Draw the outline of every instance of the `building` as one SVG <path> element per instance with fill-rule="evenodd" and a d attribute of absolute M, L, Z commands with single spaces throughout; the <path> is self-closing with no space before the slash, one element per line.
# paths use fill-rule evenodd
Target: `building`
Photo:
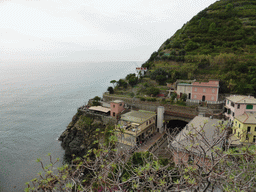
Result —
<path fill-rule="evenodd" d="M 143 67 L 136 67 L 136 70 L 138 74 L 138 76 L 144 76 L 145 74 L 146 71 L 147 73 L 147 68 Z"/>
<path fill-rule="evenodd" d="M 188 165 L 190 164 L 202 166 L 204 168 L 208 169 L 211 164 L 210 162 L 211 158 L 217 158 L 212 150 L 213 146 L 220 147 L 220 149 L 226 140 L 226 131 L 221 131 L 220 127 L 227 126 L 227 122 L 200 116 L 196 116 L 190 123 L 186 125 L 184 129 L 177 135 L 169 147 L 173 149 L 173 159 L 176 164 L 183 164 Z"/>
<path fill-rule="evenodd" d="M 178 83 L 177 86 L 177 90 L 176 94 L 177 92 L 177 97 L 180 98 L 181 98 L 183 94 L 186 94 L 187 95 L 187 99 L 191 99 L 192 88 L 192 84 L 186 83 Z"/>
<path fill-rule="evenodd" d="M 256 112 L 246 112 L 234 118 L 233 131 L 234 136 L 242 143 L 255 143 L 256 141 Z"/>
<path fill-rule="evenodd" d="M 225 108 L 225 112 L 224 114 L 227 119 L 229 119 L 229 121 L 233 122 L 235 117 L 239 116 L 245 113 L 246 112 L 256 112 L 256 100 L 254 97 L 250 96 L 236 95 L 231 96 L 226 98 Z"/>
<path fill-rule="evenodd" d="M 113 100 L 115 101 L 111 101 L 110 104 L 110 108 L 111 110 L 110 115 L 113 117 L 118 117 L 119 114 L 125 110 L 124 101 L 120 100 Z"/>
<path fill-rule="evenodd" d="M 218 101 L 219 85 L 219 81 L 217 80 L 211 80 L 208 82 L 193 82 L 192 85 L 191 99 L 193 100 L 206 101 Z"/>
<path fill-rule="evenodd" d="M 186 94 L 187 95 L 187 99 L 192 102 L 196 102 L 198 103 L 201 101 L 205 102 L 206 101 L 211 102 L 213 103 L 218 101 L 219 87 L 219 81 L 217 80 L 211 80 L 208 82 L 197 82 L 194 80 L 189 80 L 182 82 L 180 79 L 179 82 L 176 82 L 176 89 L 177 97 L 180 98 L 181 98 L 183 94 Z M 169 92 L 169 96 L 171 93 L 172 92 L 176 92 L 170 89 Z"/>
<path fill-rule="evenodd" d="M 127 113 L 123 114 L 122 114 L 117 126 L 116 125 L 116 130 L 118 134 L 118 142 L 128 146 L 132 147 L 142 142 L 146 139 L 153 135 L 156 131 L 156 114 L 155 112 L 140 110 L 138 111 L 131 111 Z"/>

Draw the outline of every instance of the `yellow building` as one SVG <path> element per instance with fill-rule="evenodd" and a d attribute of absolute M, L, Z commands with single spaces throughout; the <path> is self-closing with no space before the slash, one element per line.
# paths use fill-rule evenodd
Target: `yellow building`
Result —
<path fill-rule="evenodd" d="M 132 147 L 139 143 L 144 141 L 147 138 L 153 135 L 156 131 L 156 114 L 155 112 L 140 110 L 138 111 L 132 111 L 121 115 L 121 117 L 116 128 L 118 138 L 118 142 Z"/>
<path fill-rule="evenodd" d="M 253 142 L 254 144 L 256 141 L 256 112 L 245 112 L 244 114 L 239 116 L 235 117 L 233 127 L 233 132 L 234 136 L 240 140 L 240 142 L 251 143 Z"/>

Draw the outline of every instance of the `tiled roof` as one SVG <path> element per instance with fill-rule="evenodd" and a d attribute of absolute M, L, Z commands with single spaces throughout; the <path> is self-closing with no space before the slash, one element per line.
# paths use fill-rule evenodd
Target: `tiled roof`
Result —
<path fill-rule="evenodd" d="M 244 114 L 236 117 L 234 118 L 241 122 L 247 124 L 256 124 L 256 112 L 245 112 Z"/>
<path fill-rule="evenodd" d="M 224 125 L 227 123 L 218 119 L 212 119 L 207 117 L 197 116 L 189 123 L 189 124 L 185 126 L 183 130 L 177 135 L 175 139 L 172 143 L 171 146 L 177 149 L 178 150 L 183 150 L 185 149 L 194 153 L 203 153 L 202 149 L 206 152 L 207 156 L 208 155 L 212 152 L 211 151 L 213 145 L 221 147 L 221 143 L 218 143 L 217 141 L 221 134 L 222 134 L 216 126 L 220 125 L 224 123 Z M 193 136 L 195 134 L 198 136 Z M 202 148 L 198 147 L 199 146 L 203 147 Z"/>
<path fill-rule="evenodd" d="M 226 98 L 226 99 L 231 101 L 235 103 L 239 103 L 252 104 L 256 104 L 256 99 L 252 96 L 236 95 L 232 95 L 234 96 L 230 96 Z"/>

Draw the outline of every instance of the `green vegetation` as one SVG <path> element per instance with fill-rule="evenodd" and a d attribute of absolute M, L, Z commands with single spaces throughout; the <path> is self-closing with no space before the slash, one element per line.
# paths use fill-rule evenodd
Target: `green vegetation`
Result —
<path fill-rule="evenodd" d="M 249 94 L 256 94 L 256 69 L 255 65 L 256 53 L 256 4 L 254 0 L 221 0 L 213 4 L 196 15 L 170 38 L 166 40 L 158 50 L 151 55 L 147 62 L 141 66 L 146 67 L 152 72 L 148 76 L 152 79 L 163 85 L 167 82 L 174 82 L 178 79 L 195 79 L 202 81 L 213 79 L 218 79 L 222 80 L 222 85 L 221 90 L 228 93 Z"/>
<path fill-rule="evenodd" d="M 113 87 L 109 86 L 111 87 L 108 87 L 107 92 L 108 90 L 110 94 L 114 94 L 114 90 Z"/>
<path fill-rule="evenodd" d="M 26 183 L 27 188 L 24 190 L 28 192 L 43 191 L 72 191 L 76 192 L 93 191 L 185 191 L 214 191 L 214 190 L 230 192 L 231 191 L 255 191 L 256 183 L 255 177 L 256 171 L 256 147 L 253 145 L 248 145 L 236 148 L 230 148 L 230 144 L 226 142 L 226 133 L 230 130 L 221 124 L 216 126 L 218 130 L 215 136 L 215 140 L 212 144 L 205 136 L 205 132 L 193 133 L 189 132 L 186 136 L 187 140 L 191 140 L 191 145 L 187 146 L 179 145 L 183 148 L 179 150 L 181 155 L 176 160 L 177 164 L 175 164 L 172 158 L 165 159 L 157 157 L 150 152 L 132 153 L 128 151 L 119 152 L 115 147 L 117 139 L 113 130 L 109 126 L 105 131 L 96 128 L 94 138 L 89 145 L 95 145 L 81 157 L 73 156 L 72 162 L 56 168 L 54 164 L 60 160 L 54 161 L 49 153 L 48 155 L 51 162 L 46 166 L 39 157 L 36 161 L 42 166 L 42 172 L 38 172 L 38 176 Z M 174 154 L 177 152 L 174 148 L 169 148 L 167 153 Z M 105 142 L 101 142 L 99 135 L 105 133 Z M 209 144 L 207 152 L 200 150 L 205 148 L 205 143 Z M 167 135 L 167 139 L 173 140 L 172 135 Z M 218 143 L 223 143 L 224 147 L 219 147 Z M 188 160 L 184 157 L 188 155 Z"/>
<path fill-rule="evenodd" d="M 102 104 L 100 102 L 101 98 L 97 96 L 95 96 L 92 100 L 92 106 L 99 106 Z"/>

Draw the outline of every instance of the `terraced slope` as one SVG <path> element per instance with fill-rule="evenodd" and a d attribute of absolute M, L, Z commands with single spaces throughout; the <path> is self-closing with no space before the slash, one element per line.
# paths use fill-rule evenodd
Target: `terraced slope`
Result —
<path fill-rule="evenodd" d="M 171 37 L 164 42 L 157 51 L 153 53 L 146 63 L 143 64 L 143 67 L 148 67 L 152 74 L 155 70 L 157 74 L 152 76 L 153 78 L 162 73 L 166 78 L 161 77 L 161 83 L 169 82 L 173 82 L 177 79 L 195 79 L 203 81 L 210 79 L 218 79 L 222 80 L 221 85 L 221 91 L 242 94 L 256 94 L 256 5 L 256 0 L 220 0 L 197 14 Z M 164 69 L 165 73 L 159 72 L 159 68 Z"/>

